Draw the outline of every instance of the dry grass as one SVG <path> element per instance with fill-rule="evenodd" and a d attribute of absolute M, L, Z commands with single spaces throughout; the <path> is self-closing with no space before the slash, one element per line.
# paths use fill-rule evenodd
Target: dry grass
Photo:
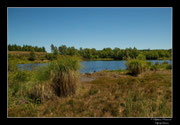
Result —
<path fill-rule="evenodd" d="M 76 93 L 67 97 L 53 99 L 40 104 L 36 105 L 32 103 L 28 104 L 20 104 L 13 107 L 8 108 L 8 116 L 15 117 L 13 116 L 28 117 L 172 117 L 172 102 L 171 98 L 172 92 L 172 74 L 170 70 L 165 70 L 163 71 L 155 71 L 157 72 L 150 71 L 143 73 L 137 77 L 131 76 L 124 73 L 110 72 L 97 72 L 87 77 L 91 78 L 95 78 L 95 80 L 89 81 L 84 81 L 78 84 Z"/>
<path fill-rule="evenodd" d="M 9 54 L 21 55 L 28 54 L 29 56 L 30 52 L 31 51 L 8 51 L 8 55 Z M 46 52 L 35 52 L 35 54 L 40 55 L 44 55 L 48 53 Z"/>

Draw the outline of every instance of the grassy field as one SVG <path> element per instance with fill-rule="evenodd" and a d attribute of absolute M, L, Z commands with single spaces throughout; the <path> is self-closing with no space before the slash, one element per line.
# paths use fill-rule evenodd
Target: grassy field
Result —
<path fill-rule="evenodd" d="M 8 51 L 9 54 L 20 55 L 29 54 L 31 52 L 29 51 Z M 44 55 L 48 52 L 34 52 L 38 55 Z"/>
<path fill-rule="evenodd" d="M 78 82 L 77 87 L 78 88 L 76 94 L 65 97 L 60 98 L 56 96 L 42 103 L 35 103 L 28 100 L 24 98 L 24 96 L 19 97 L 13 96 L 11 97 L 9 92 L 8 95 L 10 100 L 8 100 L 8 116 L 11 117 L 172 117 L 172 74 L 171 70 L 149 71 L 143 73 L 135 77 L 133 76 L 127 75 L 127 71 L 115 70 L 117 71 L 104 71 L 98 72 L 91 74 L 81 74 L 79 78 L 92 79 Z"/>
<path fill-rule="evenodd" d="M 38 60 L 32 61 L 27 60 L 27 56 L 21 52 L 19 54 L 15 52 L 13 53 L 17 56 L 8 55 L 8 117 L 172 117 L 172 66 L 166 62 L 159 64 L 153 64 L 144 60 L 132 59 L 126 62 L 127 70 L 107 70 L 98 72 L 81 74 L 77 70 L 81 67 L 79 63 L 81 59 L 75 56 L 58 56 L 57 60 L 48 61 L 48 65 L 43 67 L 38 68 L 32 71 L 23 71 L 17 67 L 17 64 L 24 61 L 24 63 L 31 62 L 35 62 Z M 42 58 L 42 54 L 40 52 L 38 59 Z"/>
<path fill-rule="evenodd" d="M 52 58 L 53 54 L 52 53 L 42 52 L 35 52 L 36 59 L 33 61 L 29 60 L 30 54 L 30 52 L 28 51 L 8 51 L 8 59 L 12 60 L 16 60 L 16 63 L 21 64 L 25 64 L 30 63 L 28 64 L 32 63 L 30 64 L 35 63 L 46 63 L 52 61 L 50 58 L 50 55 Z M 81 61 L 112 61 L 115 59 L 111 58 L 101 58 L 91 59 L 87 59 L 82 57 L 78 57 L 81 58 Z M 171 60 L 171 58 L 159 58 L 159 60 Z M 57 58 L 60 58 L 64 56 L 65 55 L 58 55 L 59 57 Z"/>
<path fill-rule="evenodd" d="M 13 60 L 17 61 L 15 62 L 19 64 L 34 63 L 45 63 L 50 61 L 48 59 L 47 61 L 46 55 L 48 54 L 45 52 L 35 52 L 36 58 L 34 61 L 30 61 L 29 59 L 30 53 L 29 51 L 8 51 L 8 60 Z"/>

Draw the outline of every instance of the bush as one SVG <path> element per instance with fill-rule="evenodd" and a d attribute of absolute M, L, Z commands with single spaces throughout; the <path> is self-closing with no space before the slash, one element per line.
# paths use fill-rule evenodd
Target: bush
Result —
<path fill-rule="evenodd" d="M 151 64 L 150 70 L 157 71 L 159 69 L 159 65 L 157 65 L 153 64 L 152 66 Z"/>
<path fill-rule="evenodd" d="M 166 69 L 172 69 L 172 65 L 170 64 L 169 63 L 166 67 Z"/>
<path fill-rule="evenodd" d="M 54 57 L 52 53 L 48 53 L 47 52 L 46 57 L 48 60 L 53 60 L 54 58 Z"/>
<path fill-rule="evenodd" d="M 34 61 L 36 59 L 35 52 L 32 48 L 29 58 L 30 61 Z"/>
<path fill-rule="evenodd" d="M 159 62 L 157 62 L 153 65 L 159 66 L 160 65 Z"/>
<path fill-rule="evenodd" d="M 32 102 L 37 103 L 41 103 L 45 101 L 46 100 L 53 98 L 55 95 L 54 91 L 53 93 L 53 88 L 51 86 L 48 82 L 44 82 L 38 83 L 38 81 L 35 85 L 31 85 L 28 89 L 27 87 L 26 93 L 26 97 L 32 100 Z"/>
<path fill-rule="evenodd" d="M 129 73 L 132 75 L 136 76 L 146 70 L 147 68 L 148 67 L 146 62 L 142 60 L 134 59 L 130 60 L 129 60 L 126 62 L 127 70 L 129 70 Z"/>
<path fill-rule="evenodd" d="M 97 91 L 99 90 L 91 88 L 89 92 L 89 95 L 93 95 L 99 92 Z"/>
<path fill-rule="evenodd" d="M 35 74 L 34 78 L 38 81 L 39 81 L 39 85 L 38 82 L 35 86 L 31 87 L 31 89 L 29 93 L 30 97 L 30 98 L 43 100 L 46 98 L 50 98 L 50 96 L 54 94 L 55 95 L 60 97 L 62 96 L 66 96 L 74 94 L 76 90 L 76 86 L 79 80 L 78 69 L 80 68 L 79 59 L 75 57 L 71 57 L 67 56 L 66 57 L 62 57 L 56 60 L 51 62 L 46 66 L 39 68 L 36 71 L 35 69 Z M 41 84 L 41 83 L 45 83 L 43 84 Z M 48 85 L 47 84 L 45 85 L 46 82 Z M 47 91 L 45 92 L 44 90 L 45 90 Z M 49 96 L 49 97 L 47 96 L 48 94 Z M 44 89 L 42 88 L 46 88 Z"/>
<path fill-rule="evenodd" d="M 141 60 L 146 60 L 146 56 L 142 54 L 139 54 L 136 58 L 136 59 Z"/>
<path fill-rule="evenodd" d="M 161 64 L 169 64 L 167 63 L 169 62 L 165 61 Z"/>
<path fill-rule="evenodd" d="M 150 68 L 150 69 L 154 71 L 168 69 L 172 69 L 172 68 L 171 64 L 168 64 L 168 62 L 164 62 L 160 64 L 157 62 L 156 63 L 151 65 Z"/>
<path fill-rule="evenodd" d="M 50 63 L 49 67 L 51 75 L 52 81 L 52 85 L 56 94 L 56 95 L 61 96 L 65 96 L 74 94 L 76 89 L 76 85 L 79 80 L 78 71 L 78 70 L 80 67 L 79 61 L 78 58 L 70 57 L 63 57 L 59 59 L 58 60 L 51 63 Z"/>
<path fill-rule="evenodd" d="M 8 62 L 8 71 L 10 72 L 14 72 L 18 70 L 18 67 L 16 61 L 12 60 L 9 59 Z"/>
<path fill-rule="evenodd" d="M 48 66 L 41 66 L 43 67 L 39 67 L 34 70 L 35 74 L 35 79 L 37 79 L 39 81 L 46 81 L 50 79 L 50 71 L 48 70 L 50 70 Z"/>

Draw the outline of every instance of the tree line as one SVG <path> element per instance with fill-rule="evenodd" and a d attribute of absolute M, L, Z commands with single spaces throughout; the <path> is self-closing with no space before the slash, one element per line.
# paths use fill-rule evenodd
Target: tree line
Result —
<path fill-rule="evenodd" d="M 107 58 L 113 58 L 115 60 L 125 60 L 131 58 L 135 58 L 139 55 L 141 55 L 145 56 L 145 58 L 150 60 L 151 59 L 172 58 L 171 57 L 172 49 L 164 50 L 165 49 L 151 50 L 150 49 L 144 50 L 137 50 L 134 46 L 134 48 L 129 47 L 131 48 L 122 49 L 118 48 L 117 47 L 113 49 L 109 48 L 104 48 L 101 50 L 97 50 L 94 48 L 90 49 L 88 48 L 84 48 L 83 50 L 82 46 L 79 50 L 72 46 L 73 47 L 67 47 L 66 45 L 62 45 L 58 47 L 57 47 L 52 44 L 51 45 L 51 51 L 54 55 L 55 59 L 58 54 L 63 55 L 75 55 L 80 56 L 86 59 L 90 59 Z"/>
<path fill-rule="evenodd" d="M 34 50 L 36 52 L 46 52 L 45 47 L 40 47 L 28 45 L 24 45 L 22 46 L 14 44 L 11 45 L 10 43 L 8 46 L 8 51 L 30 51 Z"/>

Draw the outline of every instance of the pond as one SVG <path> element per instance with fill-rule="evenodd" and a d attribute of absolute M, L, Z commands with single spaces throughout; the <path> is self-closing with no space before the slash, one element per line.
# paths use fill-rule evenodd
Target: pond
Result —
<path fill-rule="evenodd" d="M 85 72 L 92 73 L 95 71 L 98 72 L 96 71 L 107 70 L 105 69 L 112 70 L 116 70 L 121 68 L 122 69 L 126 69 L 126 64 L 125 66 L 126 61 L 81 61 L 80 63 L 82 67 L 79 71 L 82 73 L 87 73 Z M 24 70 L 33 70 L 38 67 L 41 66 L 43 66 L 47 64 L 48 63 L 41 63 L 37 64 L 18 64 L 18 67 Z M 169 63 L 170 64 L 172 64 L 172 61 L 170 60 L 147 60 L 148 62 L 152 62 L 153 64 L 157 62 L 160 63 L 164 62 L 165 61 Z"/>

